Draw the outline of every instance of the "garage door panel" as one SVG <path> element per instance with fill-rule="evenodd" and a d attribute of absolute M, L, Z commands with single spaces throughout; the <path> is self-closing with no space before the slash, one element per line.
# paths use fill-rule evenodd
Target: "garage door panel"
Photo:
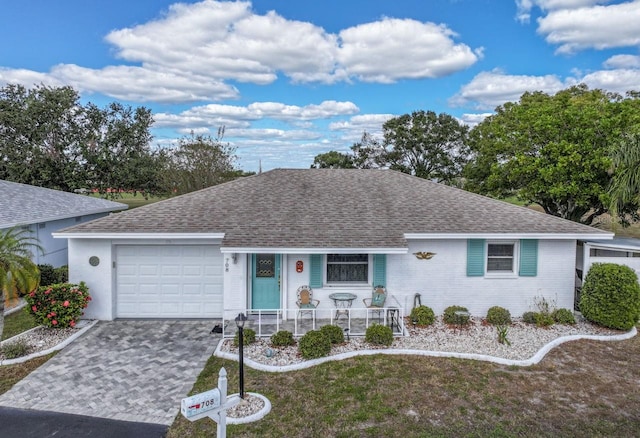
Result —
<path fill-rule="evenodd" d="M 211 245 L 156 245 L 127 245 L 117 247 L 117 284 L 116 313 L 118 317 L 202 318 L 222 316 L 222 290 L 223 286 L 222 259 L 219 247 Z"/>
<path fill-rule="evenodd" d="M 162 275 L 165 276 L 180 276 L 181 272 L 181 270 L 180 265 L 176 264 L 163 264 L 161 268 Z"/>

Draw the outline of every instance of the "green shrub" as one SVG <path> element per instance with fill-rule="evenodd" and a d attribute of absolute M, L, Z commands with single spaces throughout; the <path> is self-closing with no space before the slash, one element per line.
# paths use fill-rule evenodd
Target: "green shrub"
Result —
<path fill-rule="evenodd" d="M 29 347 L 25 340 L 20 339 L 12 342 L 7 343 L 0 348 L 0 352 L 4 355 L 6 359 L 13 359 L 27 355 L 29 352 Z"/>
<path fill-rule="evenodd" d="M 379 345 L 390 346 L 393 341 L 393 333 L 391 328 L 383 325 L 377 324 L 373 324 L 367 328 L 365 335 L 365 341 L 375 345 Z"/>
<path fill-rule="evenodd" d="M 553 311 L 551 315 L 555 322 L 561 324 L 565 324 L 572 325 L 576 323 L 574 315 L 572 311 L 568 309 L 561 308 Z"/>
<path fill-rule="evenodd" d="M 536 312 L 528 311 L 522 315 L 523 322 L 530 324 L 535 324 L 536 322 Z"/>
<path fill-rule="evenodd" d="M 295 341 L 291 332 L 285 330 L 281 330 L 273 334 L 270 339 L 272 346 L 279 347 L 295 345 Z"/>
<path fill-rule="evenodd" d="M 537 312 L 535 313 L 534 314 L 535 324 L 539 327 L 547 327 L 553 325 L 555 321 L 550 313 L 542 312 Z"/>
<path fill-rule="evenodd" d="M 82 315 L 83 311 L 91 300 L 86 284 L 82 281 L 79 285 L 66 283 L 62 283 L 39 287 L 36 291 L 35 290 L 24 296 L 30 312 L 34 317 L 37 323 L 50 327 L 63 328 L 74 327 Z"/>
<path fill-rule="evenodd" d="M 340 344 L 344 342 L 344 333 L 342 328 L 338 326 L 334 325 L 325 325 L 320 328 L 320 332 L 321 332 L 330 340 L 331 344 Z"/>
<path fill-rule="evenodd" d="M 410 315 L 411 320 L 415 322 L 418 325 L 424 326 L 433 324 L 435 321 L 435 315 L 433 310 L 429 307 L 424 305 L 420 305 L 420 306 L 413 308 Z"/>
<path fill-rule="evenodd" d="M 243 331 L 243 346 L 245 346 L 254 343 L 256 340 L 256 332 L 252 329 L 248 328 L 244 328 Z M 239 346 L 239 329 L 235 334 L 233 344 L 235 346 Z"/>
<path fill-rule="evenodd" d="M 312 330 L 303 335 L 298 342 L 298 348 L 301 355 L 304 359 L 313 359 L 327 356 L 331 350 L 331 341 L 325 334 L 318 330 Z"/>
<path fill-rule="evenodd" d="M 37 266 L 40 272 L 40 286 L 48 286 L 53 284 L 58 283 L 57 278 L 55 274 L 53 266 L 49 264 L 42 264 Z"/>
<path fill-rule="evenodd" d="M 64 265 L 54 269 L 54 273 L 55 283 L 66 283 L 69 281 L 68 278 L 68 265 Z"/>
<path fill-rule="evenodd" d="M 499 306 L 493 306 L 488 310 L 486 319 L 490 324 L 498 326 L 506 325 L 511 324 L 511 316 L 509 310 Z"/>
<path fill-rule="evenodd" d="M 589 270 L 584 282 L 580 298 L 580 309 L 584 317 L 588 320 L 606 327 L 623 330 L 629 330 L 637 323 L 640 316 L 640 287 L 637 276 L 633 270 L 626 266 L 609 263 L 594 263 Z"/>
<path fill-rule="evenodd" d="M 459 306 L 450 306 L 445 309 L 443 316 L 443 321 L 448 324 L 465 325 L 469 323 L 469 316 L 465 315 L 456 315 L 455 311 L 456 312 L 460 311 L 461 312 L 468 312 L 468 309 L 465 307 Z"/>
<path fill-rule="evenodd" d="M 55 268 L 49 264 L 42 264 L 37 266 L 40 272 L 40 286 L 48 286 L 60 283 L 68 283 L 68 266 L 66 265 Z"/>

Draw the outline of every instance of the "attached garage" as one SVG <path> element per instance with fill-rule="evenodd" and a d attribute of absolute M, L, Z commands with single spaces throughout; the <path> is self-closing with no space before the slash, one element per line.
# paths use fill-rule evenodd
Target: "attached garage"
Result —
<path fill-rule="evenodd" d="M 221 317 L 223 308 L 223 258 L 218 245 L 117 245 L 115 249 L 116 277 L 115 318 L 206 318 Z"/>

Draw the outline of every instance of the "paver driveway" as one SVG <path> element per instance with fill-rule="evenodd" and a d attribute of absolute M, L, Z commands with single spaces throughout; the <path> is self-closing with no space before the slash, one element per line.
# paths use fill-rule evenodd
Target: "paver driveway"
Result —
<path fill-rule="evenodd" d="M 113 321 L 99 323 L 84 336 L 75 341 L 0 397 L 0 405 L 10 407 L 69 413 L 121 420 L 163 424 L 171 424 L 179 410 L 181 399 L 187 395 L 220 338 L 210 333 L 213 321 Z"/>

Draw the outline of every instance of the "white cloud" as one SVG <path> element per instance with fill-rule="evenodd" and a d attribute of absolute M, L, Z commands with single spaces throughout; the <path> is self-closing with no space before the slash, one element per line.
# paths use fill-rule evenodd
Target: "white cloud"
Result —
<path fill-rule="evenodd" d="M 531 12 L 534 7 L 537 7 L 544 11 L 548 11 L 562 9 L 573 9 L 595 5 L 608 3 L 612 0 L 515 0 L 517 10 L 516 17 L 520 22 L 527 23 L 530 21 Z"/>
<path fill-rule="evenodd" d="M 471 106 L 481 110 L 492 109 L 509 101 L 518 101 L 523 92 L 532 91 L 542 91 L 548 93 L 555 93 L 566 86 L 556 75 L 537 76 L 515 75 L 508 75 L 498 70 L 488 72 L 482 72 L 475 76 L 468 84 L 464 85 L 458 93 L 448 101 L 452 106 Z"/>
<path fill-rule="evenodd" d="M 602 49 L 640 45 L 640 0 L 630 2 L 614 5 L 588 7 L 570 10 L 560 10 L 551 12 L 546 16 L 538 20 L 538 33 L 545 35 L 546 41 L 559 46 L 556 52 L 568 54 L 589 48 Z"/>
<path fill-rule="evenodd" d="M 491 116 L 494 113 L 479 113 L 473 114 L 465 113 L 459 118 L 460 122 L 471 127 L 475 126 L 483 121 L 487 117 Z"/>
<path fill-rule="evenodd" d="M 294 130 L 272 129 L 241 129 L 235 128 L 225 130 L 225 137 L 230 139 L 232 138 L 253 139 L 273 141 L 289 141 L 316 140 L 322 137 L 321 133 L 308 130 Z"/>
<path fill-rule="evenodd" d="M 615 55 L 606 60 L 603 65 L 607 68 L 640 68 L 640 56 L 634 55 Z"/>
<path fill-rule="evenodd" d="M 591 88 L 596 88 L 618 93 L 623 95 L 628 91 L 640 91 L 640 69 L 617 69 L 615 70 L 603 70 L 591 73 L 581 78 L 580 82 L 583 82 Z"/>
<path fill-rule="evenodd" d="M 287 105 L 277 102 L 259 102 L 250 104 L 246 109 L 254 115 L 258 118 L 271 118 L 279 120 L 309 120 L 329 118 L 339 115 L 347 115 L 356 113 L 360 110 L 353 102 L 324 101 L 318 105 L 311 104 L 303 107 L 292 105 Z"/>
<path fill-rule="evenodd" d="M 463 43 L 455 42 L 456 34 L 446 26 L 406 19 L 385 18 L 332 33 L 312 23 L 288 19 L 273 11 L 260 15 L 255 13 L 250 2 L 204 0 L 194 4 L 175 3 L 159 18 L 135 26 L 114 30 L 105 37 L 117 58 L 126 61 L 126 65 L 113 65 L 98 69 L 66 64 L 57 66 L 46 74 L 24 70 L 4 70 L 1 76 L 30 86 L 34 83 L 66 83 L 85 91 L 101 93 L 115 98 L 141 102 L 154 101 L 168 103 L 223 100 L 237 98 L 240 92 L 227 81 L 246 82 L 262 85 L 271 84 L 282 74 L 295 83 L 354 81 L 389 83 L 402 79 L 438 78 L 469 67 L 482 56 L 482 48 L 472 49 Z"/>
<path fill-rule="evenodd" d="M 65 85 L 63 82 L 47 74 L 25 69 L 12 69 L 0 67 L 0 85 L 13 84 L 23 85 L 25 88 L 29 88 L 36 84 L 41 84 L 53 87 L 57 87 Z"/>
<path fill-rule="evenodd" d="M 329 119 L 334 117 L 353 114 L 359 111 L 358 107 L 351 102 L 324 101 L 319 104 L 312 104 L 304 106 L 287 105 L 279 102 L 257 102 L 244 106 L 240 106 L 217 104 L 211 104 L 193 107 L 178 114 L 159 113 L 154 116 L 156 121 L 155 126 L 162 128 L 185 128 L 190 129 L 194 128 L 211 127 L 216 129 L 221 126 L 228 128 L 249 128 L 250 122 L 265 119 L 269 119 L 293 123 L 302 120 L 306 121 L 322 119 Z"/>
<path fill-rule="evenodd" d="M 81 91 L 102 93 L 118 99 L 140 102 L 146 102 L 150 101 L 163 103 L 174 102 L 188 102 L 206 100 L 220 100 L 237 98 L 239 94 L 236 88 L 222 82 L 185 72 L 178 74 L 167 71 L 157 71 L 138 67 L 126 66 L 109 66 L 99 70 L 86 68 L 75 65 L 66 64 L 55 66 L 51 71 L 51 76 L 62 82 L 72 85 Z"/>
<path fill-rule="evenodd" d="M 332 122 L 329 126 L 330 130 L 338 131 L 359 130 L 361 134 L 364 130 L 368 132 L 375 130 L 381 130 L 383 124 L 395 116 L 392 114 L 364 114 L 362 115 L 357 115 L 352 117 L 347 121 Z"/>
<path fill-rule="evenodd" d="M 338 58 L 347 75 L 368 82 L 390 83 L 402 78 L 432 78 L 444 76 L 469 67 L 478 60 L 479 55 L 475 53 L 465 44 L 455 44 L 453 40 L 456 34 L 445 26 L 431 23 L 424 23 L 410 19 L 394 19 L 386 18 L 380 21 L 364 24 L 346 29 L 340 32 L 341 47 Z"/>

